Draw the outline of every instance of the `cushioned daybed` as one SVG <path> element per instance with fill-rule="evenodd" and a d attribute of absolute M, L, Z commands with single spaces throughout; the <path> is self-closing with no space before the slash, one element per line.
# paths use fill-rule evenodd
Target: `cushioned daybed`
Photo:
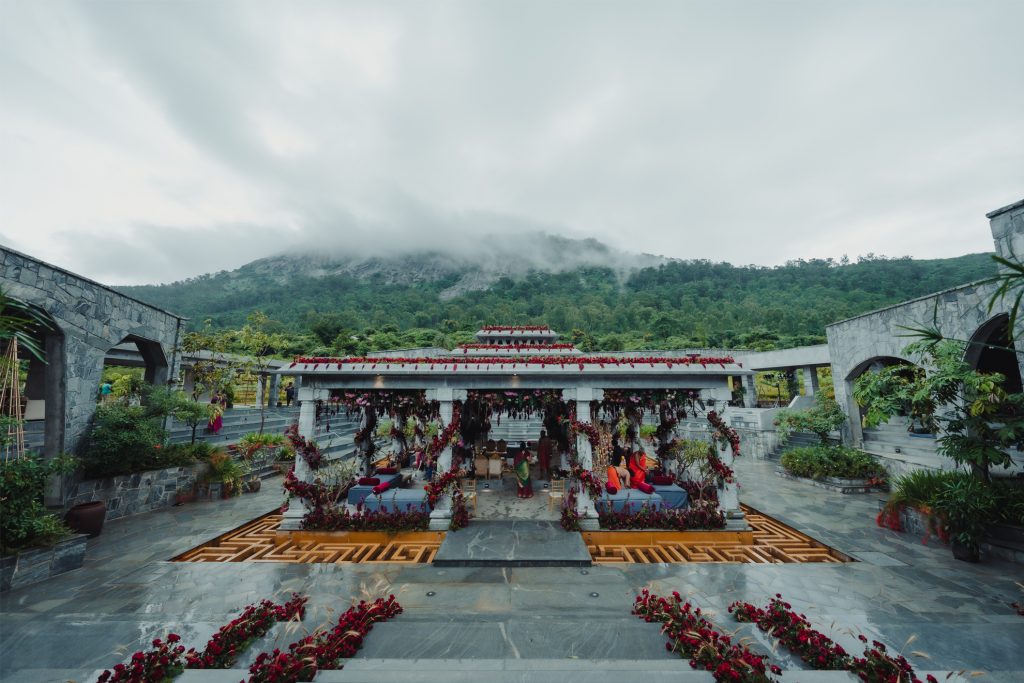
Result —
<path fill-rule="evenodd" d="M 378 496 L 373 494 L 367 496 L 363 502 L 363 506 L 366 511 L 403 512 L 410 509 L 428 511 L 429 507 L 426 500 L 427 492 L 421 488 L 413 488 L 411 489 L 389 489 Z"/>
<path fill-rule="evenodd" d="M 347 501 L 350 505 L 356 505 L 372 494 L 375 485 L 361 485 L 357 483 L 348 490 Z M 401 474 L 386 474 L 373 477 L 378 479 L 381 484 L 388 483 L 392 486 L 398 486 L 401 479 Z"/>
<path fill-rule="evenodd" d="M 656 494 L 661 497 L 664 507 L 672 509 L 681 509 L 687 507 L 688 503 L 688 492 L 675 484 L 660 485 L 658 484 L 652 484 Z"/>
<path fill-rule="evenodd" d="M 656 493 L 646 494 L 636 489 L 622 489 L 613 494 L 603 491 L 599 499 L 595 501 L 596 508 L 600 511 L 627 512 L 638 512 L 645 504 L 651 509 L 663 507 L 663 499 Z"/>

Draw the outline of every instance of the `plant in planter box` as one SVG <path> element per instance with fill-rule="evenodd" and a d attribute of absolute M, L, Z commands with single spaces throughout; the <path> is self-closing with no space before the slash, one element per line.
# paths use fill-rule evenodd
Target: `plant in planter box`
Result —
<path fill-rule="evenodd" d="M 977 561 L 980 542 L 984 539 L 986 531 L 996 515 L 996 498 L 990 486 L 977 477 L 968 476 L 947 483 L 940 489 L 935 498 L 933 509 L 942 521 L 942 525 L 949 532 L 955 558 L 969 561 Z"/>
<path fill-rule="evenodd" d="M 803 410 L 794 410 L 784 409 L 779 411 L 774 422 L 780 443 L 785 443 L 792 432 L 812 432 L 819 438 L 821 445 L 827 445 L 829 434 L 840 427 L 846 419 L 845 413 L 836 401 L 819 394 L 816 399 L 818 403 L 815 407 Z"/>
<path fill-rule="evenodd" d="M 223 496 L 240 495 L 244 478 L 250 471 L 245 463 L 232 459 L 227 453 L 219 452 L 211 456 L 209 464 L 210 468 L 209 477 L 211 482 L 222 484 Z"/>
<path fill-rule="evenodd" d="M 0 461 L 0 548 L 5 554 L 35 545 L 50 545 L 70 533 L 58 517 L 47 512 L 42 502 L 46 482 L 51 476 L 69 473 L 75 469 L 75 460 L 67 455 L 47 461 L 33 454 L 27 454 L 22 457 Z"/>

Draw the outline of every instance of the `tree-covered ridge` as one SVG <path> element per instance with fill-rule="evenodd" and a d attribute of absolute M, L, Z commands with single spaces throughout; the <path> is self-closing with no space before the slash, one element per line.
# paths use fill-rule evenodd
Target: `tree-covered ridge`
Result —
<path fill-rule="evenodd" d="M 316 277 L 293 271 L 282 277 L 266 259 L 258 269 L 250 266 L 169 285 L 120 288 L 127 293 L 200 322 L 209 318 L 215 327 L 239 328 L 253 309 L 261 310 L 293 336 L 296 352 L 363 352 L 385 348 L 430 345 L 450 347 L 468 340 L 481 324 L 549 324 L 588 350 L 701 347 L 776 348 L 823 342 L 826 324 L 905 300 L 996 275 L 990 254 L 973 254 L 949 259 L 919 260 L 866 256 L 854 262 L 827 260 L 794 261 L 777 267 L 742 266 L 706 261 L 673 261 L 624 274 L 610 267 L 590 266 L 561 272 L 531 271 L 519 277 L 501 277 L 480 291 L 469 291 L 447 299 L 441 295 L 463 276 L 455 271 L 404 283 L 374 272 L 364 278 L 347 273 Z"/>

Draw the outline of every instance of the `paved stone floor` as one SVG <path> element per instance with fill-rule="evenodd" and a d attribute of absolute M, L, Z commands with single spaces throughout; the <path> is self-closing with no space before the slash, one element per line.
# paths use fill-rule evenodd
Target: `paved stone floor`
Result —
<path fill-rule="evenodd" d="M 735 599 L 762 603 L 779 591 L 824 631 L 851 648 L 859 632 L 903 650 L 918 670 L 984 671 L 983 681 L 1024 681 L 1024 621 L 1008 604 L 1022 598 L 1020 566 L 997 562 L 971 565 L 954 561 L 947 549 L 923 546 L 918 539 L 874 526 L 875 496 L 844 496 L 775 477 L 772 464 L 741 458 L 737 466 L 743 501 L 861 560 L 850 564 L 725 565 L 695 564 L 533 568 L 440 568 L 427 565 L 346 565 L 255 563 L 206 564 L 172 563 L 166 560 L 273 508 L 281 501 L 274 480 L 267 480 L 261 492 L 226 501 L 201 503 L 112 522 L 90 545 L 85 568 L 46 582 L 0 595 L 0 679 L 7 681 L 87 681 L 151 639 L 174 630 L 189 644 L 199 645 L 250 601 L 301 591 L 311 596 L 311 611 L 304 625 L 310 628 L 333 620 L 353 599 L 394 592 L 407 610 L 398 619 L 376 627 L 359 656 L 370 660 L 532 660 L 536 665 L 557 660 L 637 660 L 636 669 L 663 667 L 667 656 L 658 629 L 629 615 L 632 599 L 643 586 L 666 593 L 676 589 L 706 609 L 722 629 L 734 629 L 768 652 L 772 646 L 754 629 L 732 623 L 724 609 Z M 811 677 L 784 653 L 775 652 L 772 659 L 788 670 L 783 680 L 806 681 Z M 296 634 L 275 632 L 252 651 L 292 641 Z"/>

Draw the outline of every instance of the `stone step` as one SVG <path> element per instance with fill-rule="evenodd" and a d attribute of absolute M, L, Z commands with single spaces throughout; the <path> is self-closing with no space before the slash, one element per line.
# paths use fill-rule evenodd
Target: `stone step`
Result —
<path fill-rule="evenodd" d="M 374 659 L 358 657 L 351 660 L 340 670 L 319 672 L 314 680 L 321 683 L 401 683 L 417 681 L 447 683 L 476 683 L 483 681 L 499 683 L 620 683 L 641 678 L 652 683 L 675 681 L 682 683 L 710 683 L 715 680 L 710 672 L 693 670 L 686 659 L 664 656 L 658 660 L 568 659 Z M 834 679 L 843 682 L 853 679 Z"/>

